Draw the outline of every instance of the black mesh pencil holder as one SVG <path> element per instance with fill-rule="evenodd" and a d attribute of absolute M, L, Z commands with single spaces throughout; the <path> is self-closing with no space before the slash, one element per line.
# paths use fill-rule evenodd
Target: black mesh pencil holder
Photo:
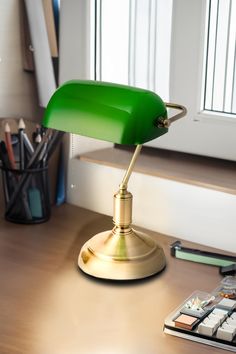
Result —
<path fill-rule="evenodd" d="M 50 195 L 49 190 L 48 167 L 32 169 L 18 170 L 8 169 L 4 167 L 1 167 L 2 173 L 3 188 L 5 200 L 5 219 L 11 222 L 23 224 L 33 224 L 45 222 L 50 218 Z"/>

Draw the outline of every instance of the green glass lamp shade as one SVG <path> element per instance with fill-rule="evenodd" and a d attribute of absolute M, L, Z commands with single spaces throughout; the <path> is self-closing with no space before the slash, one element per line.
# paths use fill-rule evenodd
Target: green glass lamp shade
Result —
<path fill-rule="evenodd" d="M 46 111 L 43 122 L 43 126 L 94 138 L 120 144 L 129 144 L 136 145 L 144 143 L 165 134 L 169 129 L 157 126 L 158 118 L 167 118 L 167 113 L 165 104 L 159 96 L 151 91 L 117 84 L 93 81 L 84 81 L 74 80 L 66 83 L 56 90 L 49 102 Z"/>

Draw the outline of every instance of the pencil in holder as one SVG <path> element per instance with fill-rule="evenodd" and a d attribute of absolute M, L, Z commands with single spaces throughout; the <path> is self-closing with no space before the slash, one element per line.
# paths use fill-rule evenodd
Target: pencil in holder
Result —
<path fill-rule="evenodd" d="M 51 210 L 50 205 L 49 180 L 48 176 L 48 166 L 41 168 L 18 170 L 9 169 L 1 166 L 2 174 L 3 187 L 5 202 L 5 219 L 11 222 L 23 224 L 33 224 L 46 222 L 50 217 Z"/>

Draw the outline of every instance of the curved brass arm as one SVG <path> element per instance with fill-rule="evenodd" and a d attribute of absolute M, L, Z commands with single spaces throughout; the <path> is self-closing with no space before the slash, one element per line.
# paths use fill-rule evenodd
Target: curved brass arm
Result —
<path fill-rule="evenodd" d="M 142 148 L 142 145 L 137 145 L 131 160 L 128 168 L 122 181 L 122 182 L 119 187 L 121 191 L 127 189 L 127 185 L 131 174 L 133 170 L 134 165 L 139 155 Z"/>
<path fill-rule="evenodd" d="M 181 112 L 177 114 L 170 118 L 167 118 L 159 117 L 157 121 L 157 126 L 161 128 L 167 128 L 171 125 L 170 124 L 181 118 L 187 114 L 187 108 L 179 104 L 171 103 L 165 103 L 166 107 L 169 108 L 174 108 L 172 109 L 180 110 Z"/>

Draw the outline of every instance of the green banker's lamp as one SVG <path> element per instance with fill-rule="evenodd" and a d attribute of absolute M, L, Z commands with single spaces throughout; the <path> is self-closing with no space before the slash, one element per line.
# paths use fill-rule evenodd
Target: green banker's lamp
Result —
<path fill-rule="evenodd" d="M 132 217 L 132 194 L 127 191 L 127 184 L 137 157 L 140 152 L 142 144 L 167 133 L 170 123 L 182 117 L 187 113 L 185 107 L 174 104 L 164 103 L 159 96 L 152 92 L 142 89 L 115 84 L 93 81 L 69 81 L 56 90 L 47 107 L 43 123 L 46 127 L 120 144 L 136 145 L 135 151 L 123 180 L 119 187 L 119 191 L 114 196 L 114 212 L 113 217 L 114 229 L 96 235 L 84 244 L 80 252 L 78 262 L 79 267 L 86 273 L 99 278 L 119 280 L 126 280 L 144 278 L 159 272 L 165 267 L 165 256 L 162 248 L 151 238 L 146 234 L 136 231 L 131 227 Z M 178 114 L 168 119 L 166 106 L 180 110 Z"/>

